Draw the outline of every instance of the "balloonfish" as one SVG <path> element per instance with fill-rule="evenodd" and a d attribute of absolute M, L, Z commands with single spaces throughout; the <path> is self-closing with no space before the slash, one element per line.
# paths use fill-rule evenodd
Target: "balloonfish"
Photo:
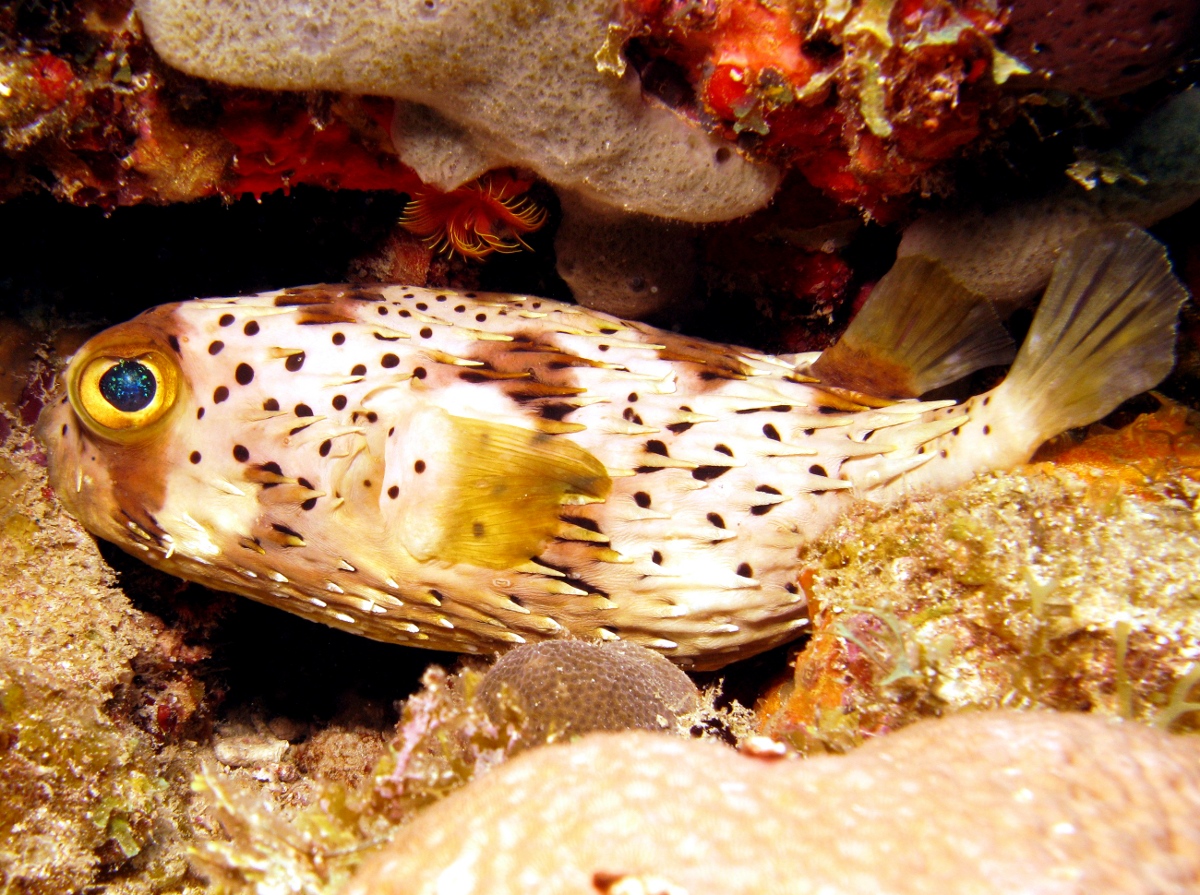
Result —
<path fill-rule="evenodd" d="M 543 298 L 386 285 L 315 285 L 244 297 L 194 300 L 154 308 L 87 341 L 64 370 L 64 394 L 42 415 L 53 488 L 86 528 L 164 571 L 375 639 L 451 651 L 491 653 L 525 641 L 570 637 L 638 641 L 691 668 L 715 668 L 794 638 L 807 622 L 806 599 L 797 582 L 797 550 L 828 527 L 856 500 L 892 501 L 916 489 L 943 489 L 1026 461 L 1045 439 L 1103 416 L 1123 400 L 1156 385 L 1172 368 L 1176 314 L 1185 295 L 1159 244 L 1135 227 L 1110 227 L 1085 233 L 1062 254 L 1023 347 L 1001 385 L 961 403 L 915 397 L 978 368 L 1012 360 L 1013 347 L 985 301 L 968 293 L 931 260 L 906 257 L 882 280 L 842 340 L 825 353 L 778 357 L 695 339 Z"/>

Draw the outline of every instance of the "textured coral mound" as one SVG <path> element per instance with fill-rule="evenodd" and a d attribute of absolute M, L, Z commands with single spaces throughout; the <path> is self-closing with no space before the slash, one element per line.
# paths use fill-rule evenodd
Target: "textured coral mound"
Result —
<path fill-rule="evenodd" d="M 1188 730 L 1200 727 L 1200 713 L 1187 710 L 1200 658 L 1200 621 L 1194 608 L 1200 592 L 1194 573 L 1200 561 L 1200 528 L 1193 510 L 1200 495 L 1196 481 L 1197 433 L 1184 409 L 1170 406 L 1119 431 L 1105 431 L 1079 444 L 1046 449 L 1041 456 L 1053 459 L 1011 473 L 983 477 L 949 494 L 913 498 L 901 506 L 850 514 L 828 536 L 800 551 L 801 578 L 813 612 L 813 638 L 795 659 L 794 674 L 758 704 L 763 731 L 804 751 L 845 750 L 869 737 L 946 711 L 1013 706 L 1092 711 Z"/>
<path fill-rule="evenodd" d="M 477 697 L 497 724 L 509 718 L 518 726 L 523 744 L 529 746 L 569 739 L 592 731 L 633 729 L 674 730 L 682 715 L 697 708 L 697 690 L 688 677 L 661 654 L 630 642 L 597 643 L 581 641 L 552 641 L 519 647 L 503 655 L 480 684 Z"/>
<path fill-rule="evenodd" d="M 1039 713 L 981 713 L 928 722 L 870 744 L 849 756 L 773 762 L 740 756 L 720 746 L 640 733 L 595 734 L 578 743 L 533 750 L 422 813 L 344 889 L 345 895 L 455 893 L 471 895 L 643 892 L 734 895 L 833 892 L 868 895 L 966 891 L 983 895 L 1039 891 L 1060 893 L 1184 891 L 1200 882 L 1200 741 L 1090 717 Z"/>

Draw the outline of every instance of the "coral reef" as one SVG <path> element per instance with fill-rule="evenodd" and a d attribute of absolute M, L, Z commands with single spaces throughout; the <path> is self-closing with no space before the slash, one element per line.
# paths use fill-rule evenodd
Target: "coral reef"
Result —
<path fill-rule="evenodd" d="M 1010 311 L 1045 286 L 1056 257 L 1076 234 L 1109 221 L 1131 221 L 1148 226 L 1189 207 L 1200 198 L 1200 89 L 1191 87 L 1174 96 L 1139 123 L 1119 145 L 1102 156 L 1081 159 L 1069 168 L 1061 189 L 1050 195 L 989 209 L 946 210 L 919 218 L 905 230 L 898 252 L 901 257 L 914 254 L 937 259 L 968 288 L 987 297 L 1002 311 Z"/>
<path fill-rule="evenodd" d="M 344 895 L 457 892 L 475 895 L 514 893 L 644 892 L 736 895 L 767 892 L 911 893 L 966 890 L 997 895 L 1017 891 L 1154 893 L 1185 890 L 1200 880 L 1200 741 L 1086 716 L 1010 712 L 971 714 L 922 724 L 867 745 L 851 755 L 786 761 L 740 756 L 723 747 L 636 732 L 592 735 L 572 745 L 546 747 L 512 761 L 422 813 L 355 877 Z"/>
<path fill-rule="evenodd" d="M 508 722 L 520 732 L 520 744 L 525 747 L 571 739 L 592 731 L 636 729 L 675 731 L 699 705 L 699 693 L 688 677 L 660 654 L 630 642 L 597 643 L 567 640 L 521 646 L 503 655 L 480 683 L 477 696 L 496 725 Z"/>
<path fill-rule="evenodd" d="M 165 732 L 192 731 L 205 710 L 205 686 L 191 672 L 204 650 L 193 650 L 176 640 L 158 619 L 135 610 L 113 582 L 113 573 L 101 558 L 94 543 L 50 497 L 38 448 L 19 418 L 40 408 L 42 360 L 34 360 L 24 390 L 5 401 L 7 442 L 0 452 L 0 743 L 0 889 L 30 895 L 82 890 L 103 882 L 116 892 L 144 893 L 200 891 L 200 880 L 190 873 L 185 854 L 191 830 L 188 778 L 195 763 L 188 748 L 177 743 L 162 747 Z M 32 327 L 4 327 L 6 341 L 16 336 L 39 349 L 46 335 Z M 57 338 L 64 346 L 74 341 L 68 331 Z"/>
<path fill-rule="evenodd" d="M 1196 506 L 1200 436 L 1184 409 L 1173 407 L 1141 418 L 1121 432 L 1101 434 L 1014 473 L 984 477 L 948 495 L 912 497 L 901 507 L 852 513 L 825 539 L 800 551 L 800 577 L 813 609 L 813 638 L 795 658 L 794 673 L 758 705 L 762 730 L 805 752 L 848 749 L 870 736 L 900 727 L 922 717 L 979 708 L 1030 707 L 1100 713 L 1186 730 L 1200 729 L 1200 713 L 1176 711 L 1190 693 L 1179 689 L 1200 661 L 1200 632 Z"/>
<path fill-rule="evenodd" d="M 890 201 L 936 181 L 932 171 L 986 131 L 1000 104 L 997 86 L 1022 67 L 995 47 L 992 38 L 1003 24 L 992 4 L 928 2 L 795 5 L 726 0 L 704 5 L 666 0 L 630 1 L 628 29 L 637 41 L 634 59 L 645 57 L 643 78 L 653 85 L 665 65 L 678 67 L 695 93 L 694 105 L 683 105 L 721 134 L 744 137 L 756 152 L 802 171 L 809 181 L 840 200 L 857 204 L 879 218 L 890 219 L 897 213 Z"/>
<path fill-rule="evenodd" d="M 1200 5 L 1193 0 L 1155 0 L 1133 3 L 1090 2 L 1086 0 L 1016 0 L 1008 11 L 1005 33 L 998 39 L 1001 46 L 1029 66 L 1032 75 L 1058 89 L 1090 96 L 1112 96 L 1127 93 L 1167 75 L 1184 56 L 1200 25 Z"/>
<path fill-rule="evenodd" d="M 266 2 L 232 7 L 222 3 L 142 0 L 136 4 L 154 48 L 168 63 L 192 74 L 241 86 L 295 90 L 333 90 L 400 98 L 429 107 L 423 123 L 414 114 L 405 117 L 399 140 L 439 146 L 443 160 L 464 153 L 481 158 L 473 167 L 431 165 L 429 152 L 406 154 L 424 181 L 443 189 L 456 187 L 487 169 L 511 164 L 532 169 L 557 187 L 627 211 L 693 221 L 724 220 L 762 207 L 774 191 L 778 177 L 769 166 L 749 162 L 724 142 L 695 130 L 668 109 L 643 102 L 635 73 L 599 64 L 594 57 L 607 38 L 612 4 L 605 0 L 580 5 L 521 10 L 492 2 L 416 5 L 396 2 L 385 5 L 343 3 L 314 10 L 306 3 Z M 453 170 L 450 180 L 438 175 Z"/>

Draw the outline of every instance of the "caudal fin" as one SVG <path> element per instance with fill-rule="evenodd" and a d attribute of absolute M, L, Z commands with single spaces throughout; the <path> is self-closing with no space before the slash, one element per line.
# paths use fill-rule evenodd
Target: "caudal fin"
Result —
<path fill-rule="evenodd" d="M 1179 310 L 1188 292 L 1173 275 L 1163 246 L 1142 230 L 1126 223 L 1089 229 L 1074 239 L 1058 258 L 1028 336 L 1001 388 L 1006 401 L 1036 432 L 1038 443 L 1071 428 L 1085 425 L 1103 417 L 1128 398 L 1152 388 L 1168 375 L 1174 363 L 1175 326 Z"/>

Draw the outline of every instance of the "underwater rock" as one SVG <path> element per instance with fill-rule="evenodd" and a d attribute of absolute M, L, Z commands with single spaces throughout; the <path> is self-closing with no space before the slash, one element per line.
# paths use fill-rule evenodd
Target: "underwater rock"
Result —
<path fill-rule="evenodd" d="M 767 892 L 911 893 L 966 890 L 984 895 L 1022 891 L 1155 893 L 1186 890 L 1200 875 L 1200 741 L 1076 714 L 977 713 L 926 723 L 873 742 L 849 756 L 772 761 L 738 755 L 722 746 L 634 732 L 592 735 L 575 744 L 541 748 L 514 760 L 422 813 L 358 873 L 343 895 L 555 893 L 685 892 L 689 895 L 746 895 Z"/>
<path fill-rule="evenodd" d="M 570 196 L 563 196 L 563 218 L 554 239 L 558 273 L 571 289 L 575 300 L 587 307 L 624 318 L 641 319 L 662 317 L 682 307 L 691 295 L 695 274 L 697 229 L 688 225 L 642 215 L 615 214 Z"/>
<path fill-rule="evenodd" d="M 1054 88 L 1093 97 L 1119 96 L 1167 75 L 1196 37 L 1200 16 L 1200 5 L 1194 0 L 1153 0 L 1138 2 L 1097 2 L 1090 0 L 1018 0 L 1009 6 L 1006 28 L 998 43 L 1032 69 L 1032 74 Z"/>
<path fill-rule="evenodd" d="M 159 735 L 170 717 L 183 728 L 204 698 L 204 687 L 190 676 L 187 657 L 174 649 L 161 621 L 136 610 L 113 582 L 115 575 L 101 557 L 94 542 L 52 500 L 29 433 L 19 423 L 0 455 L 0 888 L 25 895 L 52 895 L 107 884 L 131 895 L 197 891 L 200 883 L 189 871 L 184 849 L 193 828 L 186 779 L 192 761 L 187 749 L 161 749 Z"/>
<path fill-rule="evenodd" d="M 1078 163 L 1071 168 L 1073 179 L 1055 194 L 986 211 L 980 208 L 936 212 L 918 219 L 905 230 L 897 255 L 921 255 L 939 260 L 966 288 L 988 297 L 1002 314 L 1016 308 L 1045 285 L 1059 252 L 1082 231 L 1113 221 L 1130 221 L 1146 227 L 1187 208 L 1200 198 L 1200 89 L 1192 87 L 1172 97 L 1160 108 L 1145 118 L 1113 151 L 1086 164 Z"/>
<path fill-rule="evenodd" d="M 866 738 L 928 716 L 982 708 L 1023 707 L 1090 711 L 1187 731 L 1200 728 L 1192 687 L 1200 673 L 1200 619 L 1194 607 L 1200 598 L 1200 525 L 1193 510 L 1200 495 L 1200 434 L 1184 409 L 1172 407 L 1053 454 L 1053 459 L 1008 474 L 985 476 L 945 496 L 917 496 L 886 512 L 867 508 L 849 515 L 827 537 L 799 552 L 800 579 L 813 609 L 813 637 L 795 659 L 794 673 L 757 705 L 763 733 L 787 741 L 802 752 L 846 750 Z"/>
<path fill-rule="evenodd" d="M 520 732 L 521 744 L 526 747 L 572 739 L 588 732 L 637 729 L 677 732 L 684 715 L 698 708 L 698 690 L 687 676 L 659 653 L 625 641 L 606 643 L 565 640 L 520 646 L 502 656 L 480 683 L 477 695 L 495 724 L 512 723 Z"/>
<path fill-rule="evenodd" d="M 428 3 L 345 3 L 320 6 L 284 0 L 238 4 L 166 0 L 141 0 L 136 5 L 152 44 L 168 63 L 195 75 L 242 86 L 281 90 L 332 90 L 393 97 L 428 106 L 430 113 L 422 118 L 405 112 L 400 142 L 420 145 L 421 174 L 444 190 L 478 174 L 484 164 L 434 164 L 430 146 L 442 146 L 444 159 L 485 155 L 488 167 L 515 165 L 532 169 L 556 186 L 612 208 L 694 222 L 731 219 L 763 206 L 773 195 L 779 176 L 768 164 L 749 162 L 724 141 L 703 133 L 663 106 L 644 101 L 637 76 L 622 65 L 604 66 L 595 58 L 608 38 L 613 5 L 607 0 L 532 8 L 492 2 Z M 423 122 L 434 134 L 411 134 Z"/>

